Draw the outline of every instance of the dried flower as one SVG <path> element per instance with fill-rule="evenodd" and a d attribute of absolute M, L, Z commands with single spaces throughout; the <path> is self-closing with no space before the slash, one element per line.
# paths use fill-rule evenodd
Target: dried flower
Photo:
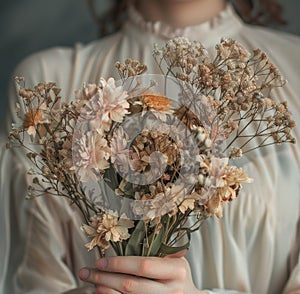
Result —
<path fill-rule="evenodd" d="M 145 104 L 147 108 L 159 111 L 170 111 L 171 109 L 171 100 L 164 96 L 152 95 L 148 94 L 142 97 L 142 99 L 143 103 Z"/>
<path fill-rule="evenodd" d="M 178 36 L 161 47 L 155 46 L 153 56 L 163 74 L 164 81 L 175 80 L 169 92 L 168 83 L 163 85 L 161 93 L 156 90 L 159 85 L 153 77 L 141 76 L 148 68 L 137 60 L 128 59 L 123 63 L 115 63 L 123 84 L 119 85 L 112 78 L 100 80 L 97 84 L 86 84 L 75 92 L 75 100 L 70 103 L 62 103 L 61 90 L 53 83 L 40 83 L 32 88 L 25 88 L 23 78 L 16 78 L 21 103 L 16 106 L 16 112 L 22 121 L 21 125 L 14 124 L 10 136 L 11 146 L 19 145 L 28 150 L 27 157 L 33 165 L 27 174 L 33 177 L 28 190 L 28 198 L 49 194 L 67 198 L 80 209 L 85 220 L 82 229 L 91 240 L 86 246 L 90 250 L 97 246 L 101 253 L 110 246 L 120 255 L 153 255 L 162 256 L 180 250 L 173 246 L 185 235 L 199 226 L 204 219 L 214 216 L 222 217 L 224 204 L 238 197 L 244 183 L 252 183 L 251 179 L 243 169 L 232 164 L 231 158 L 240 158 L 252 150 L 273 144 L 296 143 L 292 133 L 295 124 L 286 102 L 278 102 L 272 99 L 272 88 L 284 86 L 285 81 L 264 52 L 255 49 L 252 54 L 235 40 L 223 39 L 216 46 L 216 55 L 212 58 L 201 43 Z M 192 225 L 187 225 L 187 219 L 192 215 L 196 216 Z M 172 93 L 173 97 L 167 97 L 165 93 Z M 189 240 L 183 247 L 189 247 Z M 28 134 L 32 142 L 28 144 Z"/>
<path fill-rule="evenodd" d="M 90 223 L 89 225 L 83 224 L 82 228 L 88 236 L 93 238 L 91 242 L 87 243 L 85 246 L 90 250 L 97 246 L 101 248 L 106 249 L 110 246 L 110 241 L 114 242 L 118 242 L 123 240 L 127 240 L 130 236 L 127 230 L 134 226 L 134 222 L 130 220 L 126 219 L 118 218 L 110 214 L 102 214 L 91 217 Z"/>
<path fill-rule="evenodd" d="M 74 144 L 79 148 L 75 148 L 74 159 L 75 166 L 77 170 L 80 181 L 85 182 L 92 179 L 96 180 L 99 174 L 103 174 L 105 169 L 109 168 L 109 161 L 111 151 L 109 147 L 106 139 L 101 134 L 89 132 L 83 136 L 79 139 L 76 138 Z"/>

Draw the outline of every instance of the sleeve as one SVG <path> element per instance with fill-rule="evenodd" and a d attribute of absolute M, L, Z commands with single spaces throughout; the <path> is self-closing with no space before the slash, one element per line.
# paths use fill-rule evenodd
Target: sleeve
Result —
<path fill-rule="evenodd" d="M 1 233 L 6 238 L 0 238 L 1 245 L 0 256 L 1 270 L 0 293 L 60 293 L 61 290 L 66 290 L 76 287 L 76 282 L 74 277 L 65 260 L 68 253 L 64 248 L 63 227 L 58 221 L 57 208 L 52 207 L 42 199 L 30 200 L 25 200 L 26 190 L 27 192 L 26 165 L 18 160 L 22 155 L 10 150 L 6 150 L 2 146 L 0 164 L 1 164 L 0 179 L 1 202 L 0 209 L 3 220 L 1 223 Z"/>
<path fill-rule="evenodd" d="M 296 267 L 293 270 L 290 276 L 290 278 L 287 284 L 283 293 L 284 294 L 293 294 L 300 293 L 300 263 L 298 260 L 298 263 Z"/>
<path fill-rule="evenodd" d="M 21 261 L 15 274 L 13 289 L 15 289 L 15 293 L 42 293 L 60 293 L 79 286 L 78 281 L 75 275 L 72 257 L 72 246 L 69 234 L 72 229 L 72 223 L 68 218 L 68 205 L 64 206 L 61 199 L 57 200 L 46 196 L 38 199 L 32 200 L 32 204 L 30 208 L 27 212 L 28 224 L 27 236 L 24 253 Z"/>
<path fill-rule="evenodd" d="M 250 293 L 235 291 L 236 290 L 231 290 L 217 289 L 214 289 L 206 291 L 208 294 L 250 294 Z"/>
<path fill-rule="evenodd" d="M 296 235 L 293 251 L 292 250 L 290 261 L 290 274 L 289 279 L 287 283 L 283 292 L 283 294 L 293 294 L 300 293 L 300 216 L 299 216 Z"/>
<path fill-rule="evenodd" d="M 0 214 L 2 219 L 0 223 L 1 235 L 6 237 L 0 239 L 0 293 L 60 293 L 80 286 L 72 268 L 71 252 L 66 235 L 74 225 L 67 219 L 69 204 L 58 204 L 49 197 L 43 197 L 30 201 L 24 199 L 27 192 L 28 180 L 26 172 L 28 168 L 25 152 L 21 148 L 5 149 L 5 142 L 1 142 L 0 155 Z M 55 59 L 56 65 L 60 57 L 69 57 L 61 49 L 44 53 L 36 54 L 26 59 L 16 70 L 17 75 L 26 77 L 26 85 L 32 86 L 43 80 L 53 80 L 56 76 L 47 66 Z M 11 81 L 9 99 L 9 107 L 6 118 L 6 138 L 9 133 L 11 123 L 17 121 L 15 110 L 15 103 L 19 100 L 13 81 Z M 65 73 L 59 73 L 68 75 L 67 71 L 69 62 L 67 62 Z M 59 65 L 64 68 L 63 64 Z"/>

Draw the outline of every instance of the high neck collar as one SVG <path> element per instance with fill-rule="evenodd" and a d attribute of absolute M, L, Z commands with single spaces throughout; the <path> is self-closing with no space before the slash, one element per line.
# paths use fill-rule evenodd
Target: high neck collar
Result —
<path fill-rule="evenodd" d="M 128 20 L 130 24 L 136 27 L 145 32 L 150 33 L 156 35 L 161 38 L 165 39 L 169 39 L 173 38 L 177 36 L 183 36 L 187 37 L 191 39 L 197 39 L 201 36 L 205 35 L 215 29 L 219 27 L 227 24 L 229 27 L 237 25 L 241 23 L 241 21 L 230 4 L 228 4 L 224 10 L 217 16 L 208 21 L 199 24 L 194 26 L 189 26 L 182 28 L 176 28 L 169 25 L 161 21 L 150 22 L 145 20 L 141 14 L 136 10 L 134 6 L 130 6 L 128 12 Z"/>

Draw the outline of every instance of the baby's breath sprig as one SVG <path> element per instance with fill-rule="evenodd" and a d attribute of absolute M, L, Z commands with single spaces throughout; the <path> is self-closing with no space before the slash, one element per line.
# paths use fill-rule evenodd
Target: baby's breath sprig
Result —
<path fill-rule="evenodd" d="M 182 88 L 193 89 L 193 95 L 203 95 L 214 98 L 215 117 L 211 119 L 211 130 L 216 130 L 223 139 L 232 138 L 223 150 L 223 152 L 234 146 L 244 154 L 257 148 L 286 142 L 295 144 L 295 139 L 291 134 L 291 130 L 295 125 L 286 103 L 277 102 L 270 98 L 272 89 L 283 86 L 287 82 L 282 77 L 279 71 L 261 49 L 254 50 L 252 54 L 235 40 L 223 38 L 220 43 L 215 46 L 216 54 L 212 60 L 205 48 L 200 42 L 190 41 L 182 36 L 171 40 L 161 47 L 155 46 L 153 54 L 155 60 L 164 75 L 170 75 L 182 82 Z M 244 142 L 241 146 L 235 146 L 240 139 Z M 257 145 L 253 145 L 253 139 L 257 138 Z M 247 132 L 250 127 L 254 129 L 251 133 Z M 182 101 L 183 105 L 187 105 L 187 101 Z M 233 151 L 232 155 L 237 153 Z"/>

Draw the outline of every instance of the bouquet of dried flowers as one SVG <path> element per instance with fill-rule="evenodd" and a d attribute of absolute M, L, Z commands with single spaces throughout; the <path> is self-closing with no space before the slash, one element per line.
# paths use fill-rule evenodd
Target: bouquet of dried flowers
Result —
<path fill-rule="evenodd" d="M 28 198 L 44 195 L 52 195 L 67 198 L 79 208 L 85 222 L 81 227 L 90 239 L 86 247 L 90 250 L 97 246 L 102 254 L 111 245 L 118 255 L 162 256 L 179 251 L 189 246 L 191 233 L 199 228 L 202 221 L 211 216 L 221 217 L 224 203 L 231 201 L 238 196 L 243 183 L 252 182 L 245 171 L 234 165 L 232 159 L 241 157 L 252 150 L 269 145 L 295 141 L 291 134 L 294 124 L 286 102 L 275 102 L 270 95 L 272 88 L 284 86 L 285 81 L 263 51 L 256 50 L 251 53 L 235 40 L 223 39 L 216 46 L 216 56 L 211 59 L 202 44 L 179 37 L 171 40 L 161 47 L 154 47 L 153 56 L 162 72 L 161 76 L 145 74 L 147 67 L 138 61 L 127 59 L 124 64 L 117 62 L 116 66 L 121 78 L 118 84 L 111 77 L 107 80 L 101 78 L 98 84 L 85 84 L 82 89 L 76 91 L 76 99 L 70 103 L 61 102 L 60 90 L 55 83 L 41 83 L 31 89 L 25 88 L 23 78 L 17 78 L 21 102 L 16 108 L 22 123 L 14 125 L 10 134 L 11 146 L 20 145 L 27 150 L 27 155 L 33 165 L 29 172 L 34 178 L 28 189 Z"/>

